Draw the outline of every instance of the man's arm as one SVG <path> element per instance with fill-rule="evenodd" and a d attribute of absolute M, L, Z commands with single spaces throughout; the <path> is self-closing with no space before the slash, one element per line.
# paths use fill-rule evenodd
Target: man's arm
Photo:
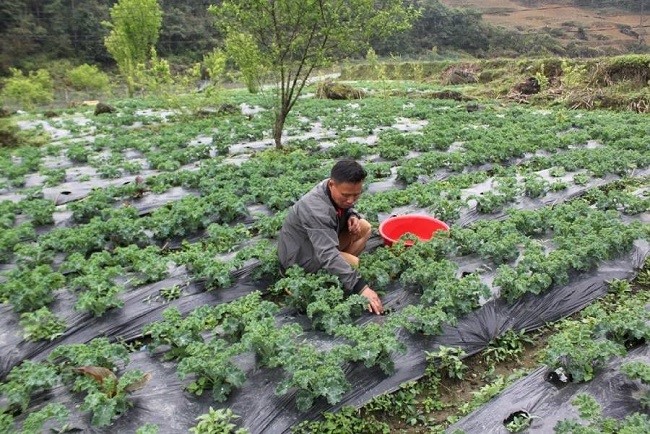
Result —
<path fill-rule="evenodd" d="M 322 268 L 334 275 L 338 276 L 348 293 L 359 293 L 367 285 L 358 272 L 345 261 L 338 250 L 339 242 L 337 230 L 332 225 L 330 217 L 321 213 L 312 213 L 310 212 L 299 216 L 313 249 L 316 261 L 320 264 Z"/>
<path fill-rule="evenodd" d="M 333 274 L 338 276 L 348 293 L 357 293 L 367 298 L 369 303 L 368 307 L 369 311 L 379 315 L 383 313 L 383 304 L 375 291 L 371 289 L 357 271 L 347 262 L 342 257 L 338 249 L 338 235 L 335 230 L 328 227 L 327 222 L 317 221 L 321 219 L 316 218 L 305 226 L 309 239 L 312 243 L 317 260 L 322 264 L 324 269 Z"/>

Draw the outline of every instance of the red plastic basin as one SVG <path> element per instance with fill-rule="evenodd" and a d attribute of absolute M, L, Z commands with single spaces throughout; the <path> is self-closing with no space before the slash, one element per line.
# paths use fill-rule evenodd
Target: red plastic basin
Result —
<path fill-rule="evenodd" d="M 413 234 L 423 241 L 428 241 L 433 237 L 436 231 L 448 231 L 449 227 L 446 223 L 427 215 L 412 214 L 414 215 L 402 215 L 388 218 L 381 223 L 379 227 L 379 232 L 383 239 L 385 245 L 390 246 L 399 240 L 404 235 L 408 233 Z"/>

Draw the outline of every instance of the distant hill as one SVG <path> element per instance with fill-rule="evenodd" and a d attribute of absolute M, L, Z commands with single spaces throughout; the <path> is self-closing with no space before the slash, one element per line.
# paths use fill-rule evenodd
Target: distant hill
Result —
<path fill-rule="evenodd" d="M 497 0 L 439 0 L 445 6 L 459 8 L 470 8 L 480 12 L 484 22 L 507 29 L 527 33 L 546 33 L 558 40 L 565 47 L 571 44 L 603 52 L 646 51 L 650 42 L 649 1 L 646 10 L 634 13 L 627 10 L 608 7 L 604 8 L 579 7 L 574 5 L 579 3 L 590 4 L 598 4 L 598 2 L 581 2 L 557 0 L 553 1 Z"/>

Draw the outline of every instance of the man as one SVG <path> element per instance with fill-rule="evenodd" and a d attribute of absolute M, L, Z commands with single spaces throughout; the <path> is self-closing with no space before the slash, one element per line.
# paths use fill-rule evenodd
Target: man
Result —
<path fill-rule="evenodd" d="M 279 233 L 278 244 L 278 252 L 281 266 L 285 269 L 295 264 L 299 265 L 308 272 L 315 272 L 322 269 L 338 276 L 348 294 L 357 293 L 367 298 L 369 302 L 368 310 L 377 314 L 383 314 L 383 305 L 376 292 L 369 287 L 358 272 L 359 256 L 371 234 L 371 225 L 354 210 L 353 206 L 361 195 L 365 178 L 367 174 L 361 165 L 353 160 L 340 160 L 331 169 L 330 177 L 320 183 L 293 205 L 288 214 Z"/>

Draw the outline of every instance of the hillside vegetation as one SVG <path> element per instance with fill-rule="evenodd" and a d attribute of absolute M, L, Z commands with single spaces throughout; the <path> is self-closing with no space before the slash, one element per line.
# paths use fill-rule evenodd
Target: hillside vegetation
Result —
<path fill-rule="evenodd" d="M 633 5 L 644 2 L 615 2 L 628 9 L 601 9 L 610 3 L 603 1 L 580 1 L 557 3 L 505 0 L 405 0 L 405 4 L 421 8 L 421 15 L 410 30 L 387 41 L 373 41 L 373 47 L 380 56 L 404 56 L 424 58 L 471 56 L 482 57 L 557 55 L 572 57 L 590 57 L 648 51 L 645 27 L 641 26 L 644 14 Z M 111 0 L 89 0 L 82 2 L 67 0 L 45 0 L 41 2 L 22 0 L 5 0 L 0 5 L 0 74 L 8 75 L 10 66 L 30 70 L 46 67 L 52 72 L 58 67 L 52 61 L 74 65 L 86 62 L 107 68 L 115 66 L 104 45 L 109 30 L 103 23 L 110 19 L 109 10 L 115 2 Z M 163 13 L 162 30 L 156 47 L 159 57 L 167 59 L 179 70 L 196 61 L 212 49 L 223 45 L 223 38 L 214 24 L 214 17 L 206 11 L 211 2 L 204 0 L 158 0 Z M 358 52 L 356 58 L 362 58 L 366 52 Z"/>

